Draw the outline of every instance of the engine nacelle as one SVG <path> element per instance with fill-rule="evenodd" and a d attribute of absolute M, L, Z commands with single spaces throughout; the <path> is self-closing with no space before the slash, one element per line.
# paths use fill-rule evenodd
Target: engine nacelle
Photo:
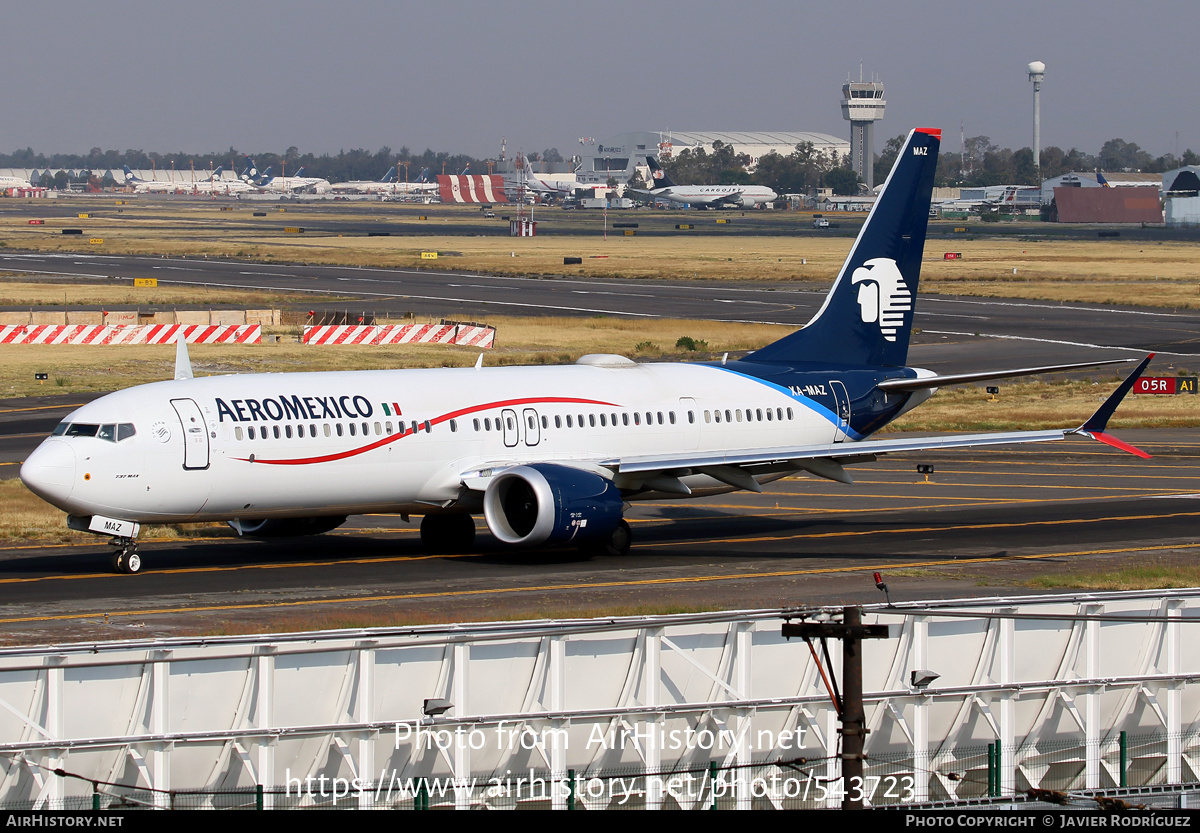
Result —
<path fill-rule="evenodd" d="M 334 529 L 346 522 L 348 516 L 327 516 L 323 517 L 268 519 L 239 519 L 227 522 L 241 537 L 282 537 L 320 534 Z"/>
<path fill-rule="evenodd" d="M 619 491 L 612 481 L 598 474 L 562 465 L 540 463 L 516 467 L 494 476 L 485 491 L 483 502 L 486 521 L 492 534 L 505 544 L 525 546 L 585 542 L 611 535 L 622 520 L 623 502 Z"/>

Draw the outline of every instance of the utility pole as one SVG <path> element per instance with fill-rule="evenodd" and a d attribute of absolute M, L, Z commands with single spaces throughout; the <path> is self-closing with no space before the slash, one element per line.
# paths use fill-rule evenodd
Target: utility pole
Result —
<path fill-rule="evenodd" d="M 863 696 L 862 639 L 889 638 L 890 630 L 888 625 L 863 625 L 861 607 L 844 607 L 841 622 L 786 622 L 782 627 L 782 635 L 787 638 L 795 636 L 809 641 L 814 638 L 825 639 L 830 638 L 843 640 L 843 652 L 841 697 L 831 691 L 839 715 L 841 742 L 841 767 L 843 787 L 842 810 L 862 810 L 865 793 L 863 766 L 866 729 Z"/>

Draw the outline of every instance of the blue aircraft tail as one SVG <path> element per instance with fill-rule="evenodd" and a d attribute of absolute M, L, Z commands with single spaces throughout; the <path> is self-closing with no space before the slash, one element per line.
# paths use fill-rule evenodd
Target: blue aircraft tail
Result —
<path fill-rule="evenodd" d="M 392 166 L 389 170 L 379 181 L 381 183 L 390 183 L 396 180 L 397 172 L 396 167 Z"/>
<path fill-rule="evenodd" d="M 431 169 L 426 166 L 421 172 L 417 179 L 414 181 L 417 183 L 426 183 L 430 182 Z"/>
<path fill-rule="evenodd" d="M 833 286 L 815 317 L 803 328 L 747 356 L 744 361 L 792 365 L 816 362 L 851 366 L 904 367 L 906 363 L 941 132 L 937 129 L 919 128 L 910 133 L 887 180 Z"/>
<path fill-rule="evenodd" d="M 650 188 L 663 188 L 674 187 L 676 184 L 669 177 L 660 165 L 655 157 L 648 156 L 646 157 L 651 173 Z"/>

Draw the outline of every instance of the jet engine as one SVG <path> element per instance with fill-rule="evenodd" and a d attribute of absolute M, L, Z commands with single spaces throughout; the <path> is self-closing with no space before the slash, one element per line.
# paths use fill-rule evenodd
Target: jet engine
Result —
<path fill-rule="evenodd" d="M 623 502 L 619 491 L 612 481 L 596 473 L 561 465 L 541 463 L 515 467 L 495 475 L 485 491 L 483 502 L 486 521 L 492 534 L 503 543 L 529 547 L 546 544 L 583 543 L 606 539 L 622 524 Z"/>
<path fill-rule="evenodd" d="M 242 537 L 283 537 L 321 534 L 332 530 L 342 525 L 347 520 L 347 516 L 325 516 L 323 517 L 267 519 L 237 519 L 227 523 Z"/>

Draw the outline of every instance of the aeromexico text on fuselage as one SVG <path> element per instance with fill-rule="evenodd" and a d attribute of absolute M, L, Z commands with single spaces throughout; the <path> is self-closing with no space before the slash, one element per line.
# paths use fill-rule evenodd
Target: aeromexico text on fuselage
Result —
<path fill-rule="evenodd" d="M 362 395 L 315 396 L 283 395 L 258 399 L 216 399 L 219 422 L 225 422 L 227 417 L 230 422 L 278 421 L 298 419 L 319 420 L 323 419 L 368 418 L 374 414 L 373 403 Z M 379 403 L 386 416 L 401 416 L 399 406 L 394 403 Z"/>

